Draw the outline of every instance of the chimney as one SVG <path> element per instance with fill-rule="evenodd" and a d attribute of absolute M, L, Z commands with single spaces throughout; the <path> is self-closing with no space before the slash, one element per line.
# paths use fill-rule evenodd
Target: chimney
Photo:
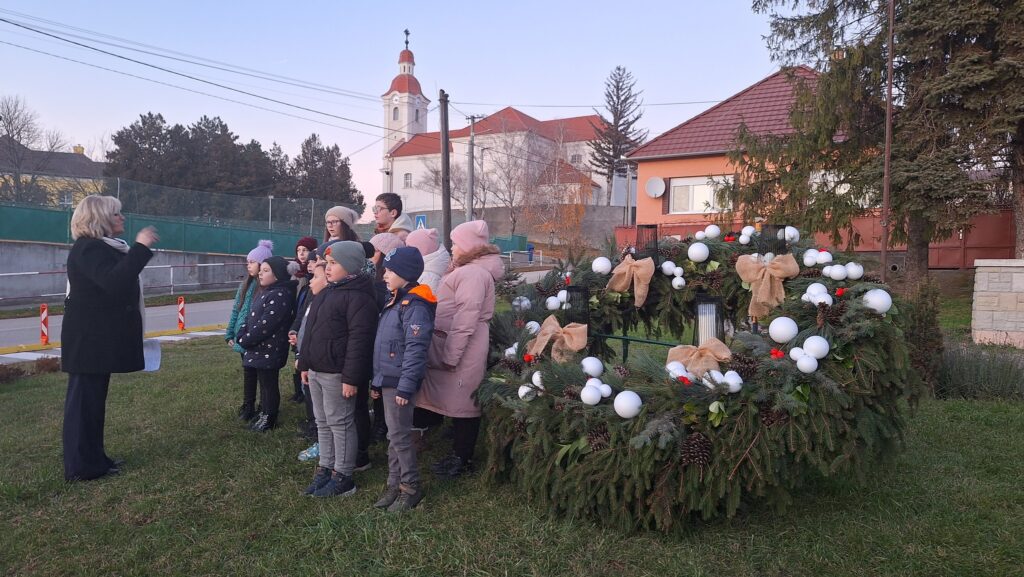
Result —
<path fill-rule="evenodd" d="M 85 150 L 83 146 L 79 145 L 75 145 L 74 147 L 73 145 L 73 153 L 81 155 L 85 155 Z"/>

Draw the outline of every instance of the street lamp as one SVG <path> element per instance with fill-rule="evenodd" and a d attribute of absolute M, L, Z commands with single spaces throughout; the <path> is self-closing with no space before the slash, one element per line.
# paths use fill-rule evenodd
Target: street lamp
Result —
<path fill-rule="evenodd" d="M 272 202 L 275 196 L 271 195 L 268 195 L 268 229 L 272 231 Z"/>
<path fill-rule="evenodd" d="M 620 158 L 615 161 L 614 165 L 617 166 L 621 163 L 625 163 L 626 169 L 625 181 L 626 188 L 625 192 L 624 215 L 623 221 L 625 226 L 629 226 L 632 224 L 631 211 L 631 198 L 630 194 L 631 190 L 631 162 L 624 154 Z M 614 169 L 613 172 L 613 177 L 612 182 L 614 182 Z"/>

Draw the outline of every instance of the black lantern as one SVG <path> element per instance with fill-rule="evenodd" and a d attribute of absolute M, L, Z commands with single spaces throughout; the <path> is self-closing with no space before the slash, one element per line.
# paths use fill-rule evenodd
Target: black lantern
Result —
<path fill-rule="evenodd" d="M 694 331 L 694 345 L 701 346 L 712 338 L 724 341 L 725 331 L 724 306 L 721 298 L 708 295 L 704 293 L 698 293 L 695 298 L 695 309 L 696 325 Z"/>
<path fill-rule="evenodd" d="M 658 259 L 658 225 L 637 225 L 636 230 L 636 239 L 635 246 L 636 250 L 635 259 L 640 260 L 650 257 L 657 263 Z"/>
<path fill-rule="evenodd" d="M 757 249 L 759 253 L 763 255 L 769 253 L 776 255 L 785 254 L 788 250 L 785 235 L 785 225 L 766 225 L 762 226 L 757 242 Z"/>
<path fill-rule="evenodd" d="M 590 321 L 589 304 L 589 292 L 585 287 L 571 285 L 566 287 L 567 297 L 566 301 L 563 305 L 564 313 L 563 324 L 578 323 L 588 325 Z"/>

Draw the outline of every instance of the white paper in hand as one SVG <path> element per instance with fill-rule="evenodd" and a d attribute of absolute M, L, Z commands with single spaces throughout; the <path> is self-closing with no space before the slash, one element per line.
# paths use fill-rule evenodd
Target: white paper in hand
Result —
<path fill-rule="evenodd" d="M 143 348 L 145 365 L 143 370 L 146 372 L 154 372 L 159 370 L 161 362 L 161 350 L 160 341 L 153 339 L 144 339 L 143 344 Z"/>

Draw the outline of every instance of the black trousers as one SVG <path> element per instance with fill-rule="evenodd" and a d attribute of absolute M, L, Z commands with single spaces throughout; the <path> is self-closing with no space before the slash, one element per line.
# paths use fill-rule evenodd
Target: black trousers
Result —
<path fill-rule="evenodd" d="M 272 416 L 278 415 L 280 405 L 279 374 L 279 369 L 255 370 L 259 385 L 260 401 L 262 412 Z"/>
<path fill-rule="evenodd" d="M 478 438 L 481 424 L 481 417 L 470 417 L 468 418 L 452 418 L 454 431 L 453 446 L 453 453 L 464 461 L 471 461 L 475 450 L 475 446 Z"/>
<path fill-rule="evenodd" d="M 253 368 L 248 368 L 243 366 L 243 406 L 253 411 L 256 401 L 257 383 L 258 381 L 257 370 Z"/>
<path fill-rule="evenodd" d="M 85 480 L 97 478 L 105 474 L 114 463 L 105 453 L 104 444 L 105 404 L 109 386 L 110 374 L 87 374 L 71 373 L 69 377 L 64 411 L 63 438 L 64 452 L 63 456 L 65 476 L 66 480 Z"/>

